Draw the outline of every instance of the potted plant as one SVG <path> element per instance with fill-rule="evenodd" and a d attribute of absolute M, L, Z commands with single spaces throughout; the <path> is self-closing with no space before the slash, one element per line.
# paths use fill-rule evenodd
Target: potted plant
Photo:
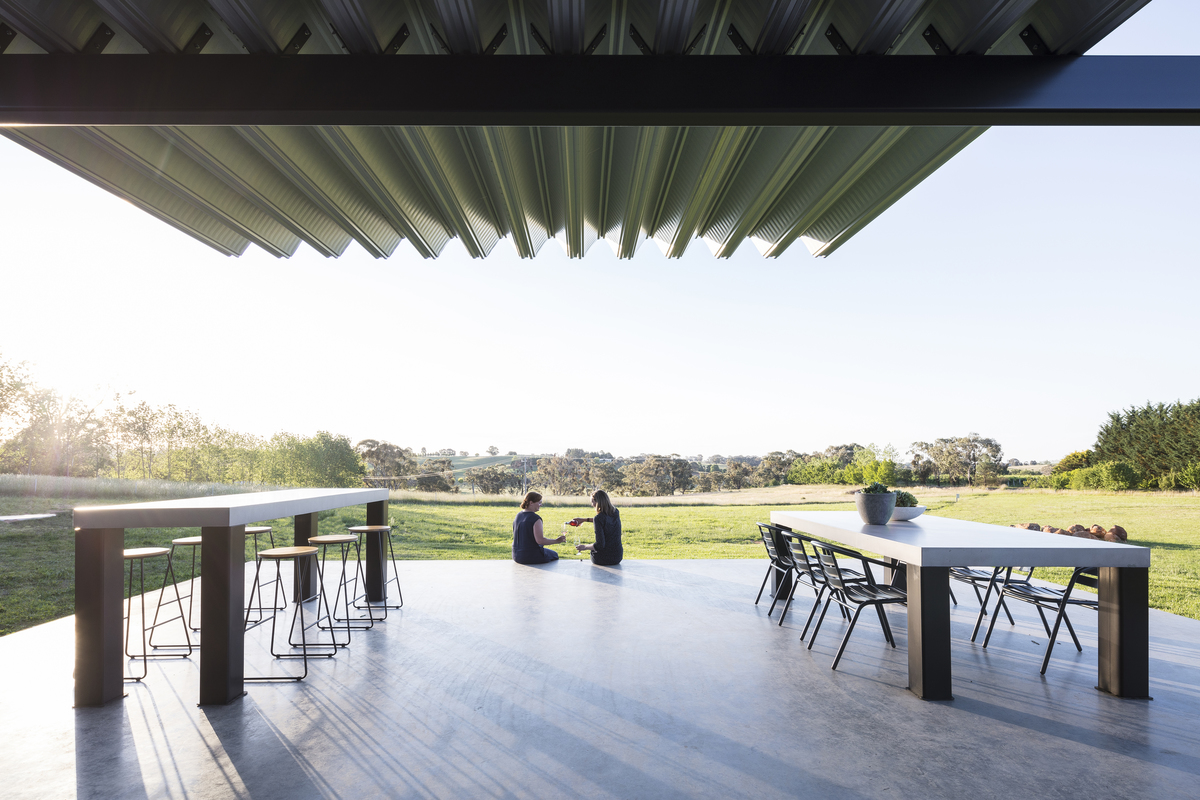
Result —
<path fill-rule="evenodd" d="M 918 504 L 917 498 L 911 493 L 904 491 L 896 491 L 897 496 L 896 505 L 891 517 L 891 521 L 898 521 L 911 520 L 924 513 L 926 507 Z"/>
<path fill-rule="evenodd" d="M 855 496 L 856 508 L 864 523 L 871 525 L 884 525 L 890 520 L 896 505 L 896 492 L 888 490 L 887 486 L 879 482 L 875 482 L 859 491 Z"/>

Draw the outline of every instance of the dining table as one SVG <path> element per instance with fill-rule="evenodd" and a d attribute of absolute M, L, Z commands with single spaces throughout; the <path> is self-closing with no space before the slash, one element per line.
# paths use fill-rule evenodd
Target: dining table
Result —
<path fill-rule="evenodd" d="M 1098 670 L 1097 689 L 1121 697 L 1144 698 L 1149 696 L 1149 625 L 1148 580 L 1151 552 L 1147 547 L 924 514 L 913 519 L 877 525 L 866 524 L 855 510 L 837 511 L 786 509 L 770 512 L 771 523 L 778 527 L 852 548 L 876 553 L 896 563 L 906 581 L 908 630 L 908 689 L 926 700 L 952 700 L 950 599 L 949 570 L 958 566 L 1001 567 L 1086 567 L 1099 569 Z"/>

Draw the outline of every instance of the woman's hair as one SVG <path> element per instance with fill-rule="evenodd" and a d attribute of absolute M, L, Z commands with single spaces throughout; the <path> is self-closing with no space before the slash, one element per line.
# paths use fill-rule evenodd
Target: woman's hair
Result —
<path fill-rule="evenodd" d="M 543 496 L 539 493 L 535 491 L 530 491 L 525 495 L 520 507 L 523 509 L 527 509 L 531 504 L 539 502 L 543 499 Z"/>
<path fill-rule="evenodd" d="M 606 514 L 615 514 L 616 511 L 607 493 L 603 490 L 596 490 L 591 496 L 591 501 L 596 507 L 599 513 Z"/>

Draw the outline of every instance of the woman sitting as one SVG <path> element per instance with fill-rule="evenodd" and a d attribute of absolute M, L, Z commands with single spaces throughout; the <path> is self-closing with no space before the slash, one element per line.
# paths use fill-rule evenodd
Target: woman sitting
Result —
<path fill-rule="evenodd" d="M 514 561 L 523 564 L 541 564 L 556 560 L 560 557 L 557 552 L 548 549 L 543 545 L 560 544 L 566 541 L 566 535 L 553 539 L 546 539 L 543 535 L 543 521 L 537 513 L 542 503 L 541 493 L 531 491 L 525 495 L 521 505 L 522 511 L 518 513 L 513 524 L 513 533 L 512 556 Z"/>
<path fill-rule="evenodd" d="M 596 540 L 594 544 L 580 544 L 576 546 L 577 551 L 591 551 L 591 559 L 594 564 L 602 566 L 614 566 L 620 563 L 623 557 L 623 550 L 621 534 L 621 522 L 618 510 L 614 507 L 606 491 L 598 490 L 591 495 L 591 503 L 596 512 L 593 518 L 574 518 L 571 524 L 576 525 L 582 522 L 590 522 L 594 524 Z"/>

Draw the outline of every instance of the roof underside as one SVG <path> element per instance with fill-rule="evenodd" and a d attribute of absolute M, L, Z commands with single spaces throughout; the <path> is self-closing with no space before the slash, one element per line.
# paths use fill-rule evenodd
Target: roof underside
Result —
<path fill-rule="evenodd" d="M 388 257 L 405 237 L 425 257 L 436 257 L 454 237 L 475 257 L 484 257 L 506 236 L 522 257 L 533 257 L 552 238 L 572 257 L 582 257 L 597 240 L 607 240 L 619 257 L 631 257 L 647 238 L 676 258 L 698 237 L 718 256 L 728 256 L 747 239 L 764 255 L 779 256 L 798 238 L 817 256 L 835 249 L 986 129 L 981 127 L 605 127 L 227 126 L 0 127 L 0 133 L 116 194 L 225 254 L 240 255 L 251 242 L 277 256 L 291 256 L 302 241 L 326 256 L 341 255 L 353 239 L 375 257 Z M 745 55 L 835 55 L 838 38 L 853 55 L 930 55 L 930 26 L 953 55 L 1031 55 L 1022 33 L 1031 25 L 1051 54 L 1082 54 L 1150 0 L 447 0 L 0 0 L 0 53 L 139 54 L 263 54 L 347 54 L 387 56 L 455 54 L 640 56 L 639 42 L 655 55 Z"/>

